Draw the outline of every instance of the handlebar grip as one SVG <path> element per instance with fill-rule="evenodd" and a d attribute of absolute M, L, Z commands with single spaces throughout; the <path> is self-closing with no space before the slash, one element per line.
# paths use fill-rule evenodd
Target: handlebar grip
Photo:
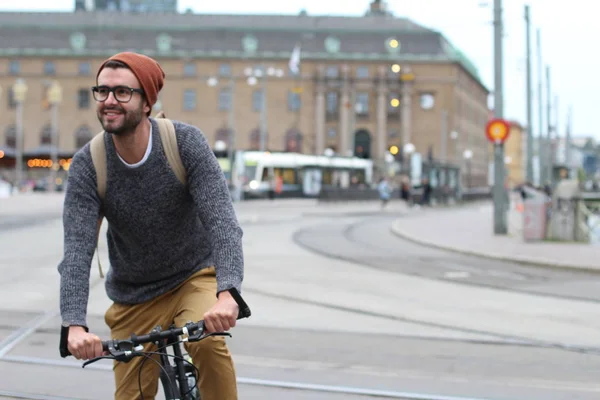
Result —
<path fill-rule="evenodd" d="M 61 328 L 60 341 L 59 345 L 60 357 L 65 358 L 72 355 L 69 351 L 68 348 L 68 340 L 69 326 L 66 326 L 62 325 Z"/>
<path fill-rule="evenodd" d="M 237 319 L 241 319 L 250 317 L 251 315 L 251 311 L 249 307 L 246 302 L 245 302 L 236 288 L 232 288 L 228 290 L 238 305 L 239 307 L 239 311 Z"/>

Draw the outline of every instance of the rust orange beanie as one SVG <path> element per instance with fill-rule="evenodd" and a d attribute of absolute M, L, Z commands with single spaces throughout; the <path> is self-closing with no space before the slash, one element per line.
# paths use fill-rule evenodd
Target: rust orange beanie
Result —
<path fill-rule="evenodd" d="M 164 84 L 165 74 L 163 70 L 160 66 L 157 61 L 147 56 L 141 54 L 130 52 L 123 52 L 115 55 L 104 61 L 100 67 L 97 74 L 97 78 L 107 62 L 112 60 L 121 62 L 127 65 L 131 70 L 138 80 L 145 94 L 146 99 L 151 108 L 157 101 L 158 95 Z"/>

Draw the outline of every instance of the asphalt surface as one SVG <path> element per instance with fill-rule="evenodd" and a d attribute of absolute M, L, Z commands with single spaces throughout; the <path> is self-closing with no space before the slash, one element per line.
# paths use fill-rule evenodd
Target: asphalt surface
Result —
<path fill-rule="evenodd" d="M 368 318 L 350 306 L 344 311 L 314 304 L 310 295 L 285 300 L 271 290 L 267 282 L 259 288 L 250 279 L 248 291 L 258 323 L 242 320 L 228 341 L 233 354 L 240 383 L 240 399 L 369 399 L 375 397 L 323 391 L 332 388 L 372 390 L 455 396 L 489 400 L 544 400 L 599 399 L 600 355 L 533 345 L 514 344 L 504 341 L 443 337 L 427 337 L 393 328 L 403 326 L 375 313 Z M 261 224 L 259 219 L 244 226 L 248 259 L 261 261 L 248 267 L 249 278 L 272 265 L 283 265 L 291 259 L 333 268 L 333 261 L 347 260 L 366 274 L 386 271 L 401 276 L 414 276 L 471 287 L 475 285 L 530 292 L 562 298 L 577 298 L 592 302 L 600 300 L 598 286 L 600 276 L 552 270 L 481 259 L 425 248 L 402 240 L 390 234 L 391 215 L 355 214 L 334 218 L 317 217 L 270 219 L 268 224 Z M 60 258 L 61 230 L 55 213 L 42 212 L 13 219 L 10 228 L 0 227 L 0 341 L 0 393 L 15 392 L 82 399 L 107 399 L 112 397 L 112 375 L 109 361 L 101 361 L 96 368 L 81 369 L 78 361 L 58 358 L 58 318 L 56 298 L 56 261 Z M 109 334 L 99 313 L 93 313 L 88 320 L 95 333 L 107 338 Z M 7 341 L 25 327 L 32 327 L 45 315 L 47 320 L 15 342 Z M 293 236 L 296 245 L 319 254 L 312 254 L 275 242 Z M 300 389 L 263 386 L 267 380 L 270 384 L 289 383 L 314 385 Z M 263 251 L 266 241 L 272 241 L 278 251 Z M 286 321 L 269 320 L 270 314 L 283 315 Z M 337 282 L 324 280 L 323 287 L 335 287 Z M 91 299 L 90 306 L 102 309 L 97 299 Z M 101 289 L 101 281 L 95 281 L 94 288 Z M 12 245 L 2 247 L 2 240 Z"/>
<path fill-rule="evenodd" d="M 600 302 L 600 275 L 581 271 L 569 271 L 480 258 L 422 246 L 402 239 L 392 233 L 389 228 L 392 221 L 388 215 L 357 218 L 332 218 L 326 222 L 298 230 L 294 236 L 295 242 L 305 248 L 327 257 L 348 261 L 373 268 L 457 283 L 491 287 L 549 296 Z"/>

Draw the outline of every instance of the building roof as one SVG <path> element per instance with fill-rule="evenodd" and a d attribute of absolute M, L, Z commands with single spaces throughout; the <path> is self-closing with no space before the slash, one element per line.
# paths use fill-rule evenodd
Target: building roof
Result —
<path fill-rule="evenodd" d="M 325 60 L 352 60 L 402 62 L 418 61 L 427 62 L 455 62 L 461 64 L 481 85 L 481 80 L 473 64 L 439 32 L 422 26 L 406 18 L 400 18 L 389 15 L 372 15 L 360 17 L 291 15 L 240 15 L 157 13 L 132 13 L 97 11 L 93 12 L 52 13 L 0 12 L 0 56 L 108 56 L 120 51 L 129 50 L 138 51 L 154 57 L 225 58 L 263 58 L 270 59 L 289 58 L 294 45 L 302 45 L 302 59 Z M 399 45 L 395 47 L 389 45 L 391 39 L 396 39 Z"/>

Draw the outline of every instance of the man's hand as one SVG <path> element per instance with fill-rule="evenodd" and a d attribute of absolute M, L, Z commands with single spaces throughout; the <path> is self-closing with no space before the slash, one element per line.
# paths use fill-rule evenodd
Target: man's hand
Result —
<path fill-rule="evenodd" d="M 69 328 L 68 339 L 68 349 L 75 358 L 81 360 L 87 360 L 98 357 L 103 356 L 102 341 L 98 336 L 87 332 L 82 326 L 72 326 Z"/>
<path fill-rule="evenodd" d="M 235 326 L 239 311 L 239 306 L 228 291 L 224 291 L 219 293 L 217 302 L 209 311 L 204 314 L 204 322 L 207 333 L 221 332 L 225 332 Z"/>

